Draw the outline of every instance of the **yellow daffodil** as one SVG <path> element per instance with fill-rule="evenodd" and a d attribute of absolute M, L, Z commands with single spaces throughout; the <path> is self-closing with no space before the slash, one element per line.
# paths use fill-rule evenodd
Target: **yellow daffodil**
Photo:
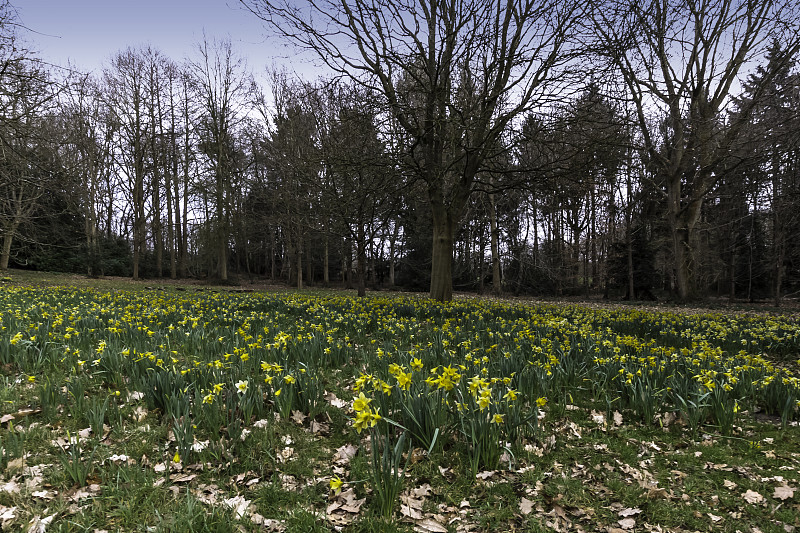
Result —
<path fill-rule="evenodd" d="M 334 495 L 338 495 L 341 491 L 342 486 L 344 482 L 340 479 L 338 475 L 332 477 L 329 483 L 330 488 Z"/>

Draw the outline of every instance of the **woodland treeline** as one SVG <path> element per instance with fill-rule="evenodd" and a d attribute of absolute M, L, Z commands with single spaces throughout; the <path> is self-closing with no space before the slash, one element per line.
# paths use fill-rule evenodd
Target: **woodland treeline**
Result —
<path fill-rule="evenodd" d="M 800 292 L 800 93 L 798 12 L 794 3 L 723 0 L 614 0 L 609 2 L 392 0 L 292 1 L 241 0 L 269 31 L 312 53 L 324 68 L 317 79 L 303 79 L 276 68 L 257 78 L 229 40 L 205 39 L 189 58 L 170 58 L 150 46 L 111 51 L 103 71 L 92 74 L 47 64 L 30 51 L 34 43 L 7 0 L 0 11 L 0 266 L 141 278 L 201 278 L 232 283 L 267 279 L 292 285 L 421 290 L 440 300 L 450 300 L 453 290 L 554 296 L 587 295 L 634 299 L 722 297 L 780 302 Z"/>

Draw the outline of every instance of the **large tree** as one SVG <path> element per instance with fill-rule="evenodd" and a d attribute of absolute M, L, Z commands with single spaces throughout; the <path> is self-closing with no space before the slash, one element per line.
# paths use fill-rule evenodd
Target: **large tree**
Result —
<path fill-rule="evenodd" d="M 147 110 L 147 61 L 148 51 L 129 48 L 115 54 L 111 59 L 110 66 L 104 70 L 105 97 L 118 130 L 114 147 L 114 155 L 116 166 L 121 174 L 126 177 L 123 188 L 129 201 L 132 218 L 132 239 L 133 243 L 132 268 L 132 279 L 140 279 L 140 264 L 146 249 L 146 219 L 147 185 L 146 181 L 148 150 L 148 139 L 152 131 L 152 124 L 148 121 Z"/>
<path fill-rule="evenodd" d="M 452 296 L 452 266 L 454 233 L 476 184 L 476 176 L 497 145 L 497 139 L 515 117 L 559 92 L 564 70 L 576 48 L 567 46 L 579 10 L 577 2 L 553 0 L 452 1 L 444 0 L 240 0 L 274 30 L 294 43 L 309 49 L 333 71 L 357 80 L 379 94 L 411 141 L 406 162 L 426 187 L 433 220 L 433 245 L 430 294 L 434 299 L 449 300 Z"/>
<path fill-rule="evenodd" d="M 106 185 L 112 180 L 112 145 L 116 131 L 113 115 L 103 101 L 101 88 L 96 79 L 88 75 L 80 74 L 69 80 L 61 104 L 60 112 L 64 137 L 61 143 L 61 161 L 64 166 L 64 173 L 72 177 L 73 190 L 69 196 L 70 203 L 83 216 L 86 245 L 87 275 L 92 276 L 101 275 L 101 213 L 104 207 L 113 203 L 114 191 Z"/>
<path fill-rule="evenodd" d="M 663 186 L 667 221 L 671 232 L 676 294 L 682 300 L 694 296 L 694 253 L 697 246 L 697 225 L 701 216 L 704 199 L 717 181 L 734 163 L 728 155 L 749 123 L 751 112 L 780 66 L 791 58 L 800 45 L 800 30 L 795 0 L 770 0 L 759 2 L 748 0 L 649 0 L 638 2 L 626 0 L 607 0 L 595 10 L 595 27 L 600 39 L 601 49 L 625 81 L 635 113 L 635 122 L 641 134 L 643 155 Z M 749 109 L 744 109 L 726 124 L 726 108 L 731 102 L 730 96 L 748 62 L 763 56 L 774 38 L 785 44 L 780 57 L 775 58 L 773 73 L 760 79 Z"/>
<path fill-rule="evenodd" d="M 798 194 L 800 186 L 800 111 L 800 74 L 795 70 L 796 58 L 792 56 L 788 62 L 783 54 L 781 43 L 776 41 L 772 44 L 765 60 L 748 78 L 743 85 L 744 90 L 742 96 L 736 100 L 736 109 L 742 109 L 748 112 L 754 106 L 747 131 L 738 149 L 751 155 L 740 180 L 740 189 L 746 191 L 745 186 L 756 180 L 763 197 L 751 203 L 766 205 L 769 210 L 770 234 L 771 292 L 776 308 L 781 303 L 786 266 L 792 263 L 790 258 L 792 249 L 796 249 L 790 236 L 796 233 L 800 220 L 798 212 Z"/>
<path fill-rule="evenodd" d="M 194 96 L 198 105 L 200 118 L 196 128 L 199 139 L 199 149 L 205 157 L 211 178 L 211 188 L 215 222 L 214 243 L 217 259 L 217 274 L 221 280 L 227 281 L 228 244 L 230 237 L 230 216 L 233 181 L 240 172 L 240 158 L 237 135 L 238 130 L 253 102 L 254 82 L 243 58 L 236 54 L 230 40 L 212 41 L 205 40 L 197 46 L 198 56 L 188 64 L 188 68 L 193 78 Z"/>
<path fill-rule="evenodd" d="M 385 144 L 380 140 L 377 125 L 379 110 L 371 108 L 364 103 L 374 100 L 357 87 L 345 84 L 337 84 L 318 91 L 321 104 L 315 114 L 318 120 L 323 117 L 325 124 L 320 125 L 320 142 L 324 167 L 320 175 L 321 196 L 330 208 L 330 217 L 343 229 L 344 237 L 355 244 L 356 254 L 358 296 L 364 296 L 366 289 L 366 268 L 368 247 L 380 237 L 379 232 L 392 206 L 392 199 L 397 192 L 398 180 L 386 179 L 393 173 Z"/>
<path fill-rule="evenodd" d="M 12 242 L 18 235 L 21 225 L 29 221 L 37 208 L 40 198 L 47 190 L 47 181 L 52 178 L 52 121 L 48 116 L 57 95 L 57 88 L 42 65 L 25 47 L 16 30 L 19 26 L 15 10 L 7 0 L 0 0 L 0 235 L 2 239 L 0 250 L 0 270 L 8 267 Z"/>

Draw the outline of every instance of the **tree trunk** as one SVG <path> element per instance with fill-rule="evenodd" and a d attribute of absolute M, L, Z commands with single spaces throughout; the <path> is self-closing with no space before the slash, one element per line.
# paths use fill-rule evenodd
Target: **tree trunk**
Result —
<path fill-rule="evenodd" d="M 307 273 L 306 280 L 306 286 L 313 286 L 314 282 L 314 265 L 313 256 L 310 249 L 304 256 L 305 260 Z"/>
<path fill-rule="evenodd" d="M 329 236 L 327 231 L 324 238 L 324 246 L 323 255 L 324 253 L 323 262 L 323 278 L 324 286 L 327 287 L 330 285 L 329 266 Z"/>
<path fill-rule="evenodd" d="M 630 221 L 628 221 L 626 244 L 627 252 L 627 270 L 628 288 L 629 300 L 636 300 L 635 289 L 635 280 L 633 254 L 633 236 Z"/>
<path fill-rule="evenodd" d="M 302 242 L 299 238 L 296 249 L 296 260 L 297 282 L 297 289 L 303 289 L 303 277 L 302 260 L 303 256 L 302 251 Z"/>
<path fill-rule="evenodd" d="M 433 238 L 430 298 L 443 302 L 452 300 L 452 272 L 454 224 L 451 216 L 443 209 L 433 208 Z"/>
<path fill-rule="evenodd" d="M 8 230 L 4 232 L 2 250 L 0 253 L 0 270 L 7 270 L 9 265 L 10 257 L 10 252 L 14 234 L 15 234 L 17 228 L 17 224 L 12 224 Z"/>
<path fill-rule="evenodd" d="M 276 232 L 274 228 L 271 231 L 270 256 L 270 280 L 274 281 L 276 277 L 276 259 L 275 261 L 276 253 L 276 248 L 277 244 L 276 240 Z"/>
<path fill-rule="evenodd" d="M 695 291 L 693 273 L 694 234 L 696 225 L 699 219 L 703 200 L 702 196 L 694 195 L 686 201 L 686 205 L 681 205 L 681 186 L 680 177 L 675 178 L 671 177 L 667 179 L 667 218 L 671 231 L 673 250 L 675 285 L 678 300 L 685 301 L 689 300 L 695 296 Z M 702 187 L 706 180 L 702 179 L 696 179 L 697 186 Z"/>
<path fill-rule="evenodd" d="M 773 262 L 773 302 L 775 307 L 780 307 L 781 302 L 782 282 L 784 269 L 786 232 L 784 230 L 783 218 L 786 214 L 782 208 L 783 204 L 781 193 L 781 173 L 779 156 L 774 151 L 771 158 L 772 162 L 772 212 L 773 246 L 772 260 Z"/>
<path fill-rule="evenodd" d="M 370 269 L 370 279 L 373 290 L 378 290 L 377 268 L 376 267 L 377 250 L 375 248 L 374 242 L 371 242 L 370 247 L 369 261 Z"/>
<path fill-rule="evenodd" d="M 358 233 L 358 239 L 356 244 L 357 248 L 357 289 L 359 297 L 364 297 L 366 293 L 365 291 L 366 285 L 366 237 L 363 225 L 360 225 Z"/>
<path fill-rule="evenodd" d="M 393 230 L 392 235 L 390 242 L 389 253 L 389 282 L 390 286 L 395 286 L 395 253 L 396 243 L 398 238 L 399 232 L 399 225 L 395 223 Z"/>
<path fill-rule="evenodd" d="M 217 177 L 216 205 L 216 214 L 218 227 L 217 242 L 218 271 L 220 280 L 224 282 L 228 280 L 227 261 L 227 246 L 228 230 L 224 203 L 223 177 L 218 175 Z"/>
<path fill-rule="evenodd" d="M 349 242 L 345 239 L 343 242 L 343 252 L 342 256 L 343 258 L 342 271 L 343 281 L 345 284 L 345 288 L 349 290 L 353 288 L 352 281 L 352 248 Z"/>
<path fill-rule="evenodd" d="M 500 267 L 499 248 L 499 240 L 495 201 L 494 194 L 489 194 L 490 231 L 492 264 L 492 293 L 496 296 L 500 296 L 502 292 Z"/>

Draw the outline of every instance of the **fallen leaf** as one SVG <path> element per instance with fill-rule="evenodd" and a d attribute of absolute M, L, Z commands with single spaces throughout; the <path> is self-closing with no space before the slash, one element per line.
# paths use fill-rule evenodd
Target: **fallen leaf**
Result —
<path fill-rule="evenodd" d="M 356 514 L 360 512 L 360 508 L 365 502 L 367 498 L 357 499 L 353 488 L 352 487 L 347 490 L 340 493 L 339 500 L 343 502 L 339 508 L 344 511 Z"/>
<path fill-rule="evenodd" d="M 348 402 L 340 399 L 333 393 L 331 392 L 324 397 L 332 406 L 340 409 L 349 406 Z"/>
<path fill-rule="evenodd" d="M 671 495 L 666 489 L 659 487 L 648 487 L 647 498 L 650 499 L 657 499 L 661 498 L 666 499 L 671 499 Z"/>
<path fill-rule="evenodd" d="M 4 522 L 16 519 L 16 514 L 17 508 L 16 506 L 12 507 L 7 507 L 0 505 L 0 519 Z"/>
<path fill-rule="evenodd" d="M 416 532 L 423 533 L 448 533 L 448 529 L 443 525 L 432 519 L 428 518 L 423 520 L 416 523 L 414 529 Z"/>
<path fill-rule="evenodd" d="M 44 518 L 35 517 L 31 522 L 28 528 L 27 533 L 45 533 L 48 525 L 52 522 L 56 515 L 54 514 Z"/>
<path fill-rule="evenodd" d="M 787 485 L 783 485 L 774 488 L 773 498 L 783 500 L 793 498 L 794 493 L 796 489 L 792 488 Z"/>
<path fill-rule="evenodd" d="M 32 415 L 41 413 L 43 411 L 39 408 L 34 409 L 30 408 L 19 409 L 16 413 L 4 415 L 3 419 L 0 419 L 0 423 L 4 423 L 9 420 L 3 420 L 7 417 L 12 417 L 11 419 L 24 417 Z"/>
<path fill-rule="evenodd" d="M 580 428 L 575 422 L 571 421 L 567 421 L 564 426 L 565 433 L 569 430 L 569 438 L 573 438 L 580 439 L 582 438 Z"/>
<path fill-rule="evenodd" d="M 20 490 L 20 486 L 13 479 L 5 483 L 0 483 L 0 492 L 18 493 Z"/>
<path fill-rule="evenodd" d="M 20 457 L 12 460 L 8 461 L 7 466 L 7 471 L 12 474 L 18 473 L 23 469 L 24 465 L 24 457 Z"/>
<path fill-rule="evenodd" d="M 174 483 L 187 483 L 191 481 L 198 476 L 195 474 L 176 474 L 178 475 L 171 476 L 170 480 Z"/>
<path fill-rule="evenodd" d="M 250 505 L 250 500 L 246 500 L 242 495 L 238 495 L 234 497 L 229 499 L 223 500 L 223 504 L 228 507 L 233 509 L 235 515 L 238 520 L 244 517 L 247 510 Z"/>
<path fill-rule="evenodd" d="M 738 485 L 734 482 L 726 479 L 723 483 L 724 487 L 730 490 L 731 490 L 735 489 Z"/>
<path fill-rule="evenodd" d="M 346 444 L 337 449 L 335 453 L 333 458 L 333 462 L 337 464 L 344 465 L 348 464 L 358 451 L 357 447 L 351 444 Z"/>
<path fill-rule="evenodd" d="M 618 411 L 613 412 L 613 417 L 614 425 L 617 426 L 621 426 L 623 423 L 623 418 L 622 414 Z"/>
<path fill-rule="evenodd" d="M 292 492 L 297 491 L 299 487 L 295 476 L 284 474 L 279 474 L 282 489 L 286 491 Z"/>
<path fill-rule="evenodd" d="M 284 462 L 295 460 L 294 453 L 294 449 L 286 445 L 283 450 L 280 450 L 277 454 L 277 458 L 280 463 L 286 463 Z"/>
<path fill-rule="evenodd" d="M 127 401 L 131 402 L 140 400 L 144 398 L 144 393 L 137 391 L 130 391 L 127 396 Z"/>
<path fill-rule="evenodd" d="M 483 480 L 484 480 L 491 478 L 495 473 L 496 475 L 496 471 L 484 471 L 476 474 L 476 478 Z"/>
<path fill-rule="evenodd" d="M 406 517 L 410 518 L 414 520 L 419 520 L 423 518 L 423 515 L 421 510 L 406 504 L 401 504 L 401 514 Z"/>
<path fill-rule="evenodd" d="M 430 484 L 426 483 L 422 485 L 413 489 L 412 489 L 411 493 L 414 497 L 419 498 L 424 498 L 430 496 L 433 490 Z"/>
<path fill-rule="evenodd" d="M 618 521 L 618 523 L 622 529 L 629 530 L 627 529 L 632 529 L 634 528 L 636 523 L 635 519 L 631 518 L 625 518 L 623 519 Z"/>
<path fill-rule="evenodd" d="M 306 416 L 306 415 L 299 411 L 298 410 L 294 410 L 291 415 L 291 419 L 296 423 L 299 425 L 303 425 L 304 422 L 307 417 Z"/>
<path fill-rule="evenodd" d="M 531 513 L 534 507 L 534 502 L 531 500 L 526 499 L 528 498 L 522 497 L 519 504 L 520 511 L 523 515 L 527 515 Z"/>
<path fill-rule="evenodd" d="M 278 520 L 274 519 L 268 519 L 257 513 L 252 513 L 250 516 L 251 522 L 257 525 L 263 526 L 267 532 L 282 532 L 286 530 L 286 526 L 283 521 Z"/>
<path fill-rule="evenodd" d="M 747 502 L 752 504 L 756 504 L 760 503 L 764 501 L 764 497 L 759 493 L 751 490 L 747 490 L 742 496 Z"/>
<path fill-rule="evenodd" d="M 624 518 L 627 517 L 634 516 L 642 512 L 641 509 L 635 508 L 626 508 L 618 512 L 618 515 Z"/>
<path fill-rule="evenodd" d="M 86 489 L 81 488 L 69 497 L 69 500 L 76 502 L 88 498 L 93 497 L 93 493 Z"/>
<path fill-rule="evenodd" d="M 328 424 L 316 421 L 312 419 L 309 426 L 308 431 L 313 434 L 327 435 L 331 432 Z"/>
<path fill-rule="evenodd" d="M 11 420 L 13 420 L 16 418 L 11 414 L 7 414 L 0 417 L 0 424 L 3 424 Z"/>
<path fill-rule="evenodd" d="M 720 521 L 723 518 L 720 516 L 718 516 L 711 513 L 708 513 L 708 517 L 712 520 L 711 521 L 715 523 Z"/>

